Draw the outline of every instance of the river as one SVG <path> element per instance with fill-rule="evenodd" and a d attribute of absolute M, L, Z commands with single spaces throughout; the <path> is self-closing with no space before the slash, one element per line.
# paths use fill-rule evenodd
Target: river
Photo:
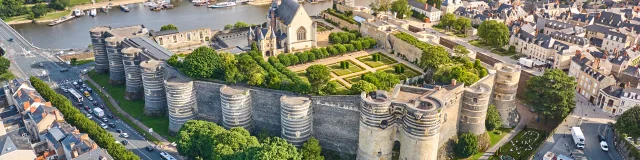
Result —
<path fill-rule="evenodd" d="M 208 28 L 221 30 L 227 24 L 232 24 L 238 21 L 255 24 L 266 22 L 266 14 L 270 5 L 257 6 L 249 5 L 239 5 L 231 8 L 211 9 L 204 6 L 197 7 L 187 1 L 182 0 L 172 2 L 175 8 L 158 12 L 153 11 L 141 4 L 132 4 L 128 5 L 130 9 L 128 13 L 121 11 L 119 7 L 114 7 L 107 13 L 99 12 L 96 17 L 85 16 L 71 20 L 55 26 L 49 26 L 46 24 L 37 24 L 33 23 L 12 25 L 15 29 L 36 46 L 43 48 L 61 49 L 66 48 L 83 48 L 90 44 L 89 30 L 93 27 L 98 26 L 107 26 L 118 27 L 142 24 L 149 29 L 159 30 L 161 26 L 168 24 L 173 24 L 183 31 L 202 28 Z M 321 11 L 331 7 L 333 3 L 330 1 L 315 3 L 303 3 L 303 6 L 309 15 L 318 15 Z M 355 5 L 367 6 L 371 0 L 358 0 Z"/>

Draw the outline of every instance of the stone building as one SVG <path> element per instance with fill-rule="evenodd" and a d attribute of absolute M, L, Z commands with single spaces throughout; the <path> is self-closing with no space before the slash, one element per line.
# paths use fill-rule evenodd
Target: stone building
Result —
<path fill-rule="evenodd" d="M 317 46 L 316 29 L 317 28 L 316 23 L 312 21 L 302 6 L 297 2 L 293 0 L 283 0 L 279 4 L 278 0 L 274 0 L 267 14 L 267 26 L 255 28 L 251 32 L 252 34 L 248 37 L 249 45 L 253 42 L 257 43 L 259 49 L 263 52 L 263 56 L 267 57 L 272 56 L 276 56 L 281 53 L 292 53 L 299 50 L 305 50 Z"/>
<path fill-rule="evenodd" d="M 616 79 L 611 75 L 607 75 L 600 72 L 591 67 L 587 66 L 582 69 L 580 73 L 576 79 L 577 80 L 576 91 L 581 95 L 587 98 L 591 103 L 595 103 L 600 89 L 606 88 L 607 87 L 616 84 Z"/>
<path fill-rule="evenodd" d="M 125 47 L 120 46 L 122 41 L 126 38 L 146 36 L 148 34 L 148 30 L 142 25 L 134 25 L 125 27 L 115 28 L 104 26 L 95 27 L 90 30 L 90 36 L 92 40 L 92 45 L 94 50 L 95 58 L 95 70 L 100 73 L 104 73 L 108 71 L 112 68 L 115 68 L 116 70 L 112 78 L 110 75 L 110 80 L 120 84 L 124 83 L 124 70 L 122 66 L 115 62 L 118 61 L 122 61 L 122 59 L 118 59 L 113 62 L 114 66 L 113 67 L 108 55 L 112 55 L 116 56 L 119 55 L 120 50 Z M 107 39 L 111 37 L 113 37 L 108 42 Z"/>
<path fill-rule="evenodd" d="M 515 101 L 516 99 L 516 95 L 521 73 L 521 66 L 512 64 L 506 64 L 498 63 L 493 65 L 495 70 L 496 70 L 496 74 L 494 90 L 493 103 L 501 118 L 502 123 L 503 127 L 508 128 L 515 127 L 519 120 L 519 115 L 517 112 Z"/>
<path fill-rule="evenodd" d="M 154 32 L 156 31 L 150 31 L 150 35 L 156 43 L 157 42 L 161 46 L 169 50 L 178 50 L 186 48 L 196 48 L 202 46 L 207 46 L 209 43 L 213 34 L 212 30 L 208 28 L 201 28 L 203 29 L 198 29 L 186 31 L 179 32 L 175 30 L 169 30 Z"/>

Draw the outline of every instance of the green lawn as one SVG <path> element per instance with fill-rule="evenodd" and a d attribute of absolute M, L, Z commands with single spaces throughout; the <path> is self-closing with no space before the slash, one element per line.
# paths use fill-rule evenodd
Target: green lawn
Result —
<path fill-rule="evenodd" d="M 359 74 L 361 75 L 357 75 L 345 78 L 346 81 L 352 84 L 356 83 L 361 80 L 361 76 L 364 74 Z"/>
<path fill-rule="evenodd" d="M 383 68 L 376 71 L 381 71 L 396 75 L 402 80 L 409 78 L 412 78 L 420 75 L 420 73 L 419 72 L 412 69 L 406 66 L 405 65 L 405 69 L 404 73 L 396 73 L 393 66 L 391 67 Z"/>
<path fill-rule="evenodd" d="M 61 17 L 69 15 L 71 12 L 71 10 L 64 10 L 66 11 L 62 11 L 50 12 L 43 16 L 39 18 L 36 18 L 36 20 L 46 20 L 57 19 Z"/>
<path fill-rule="evenodd" d="M 348 94 L 348 90 L 350 90 L 344 85 L 346 84 L 343 84 L 339 81 L 333 80 L 336 82 L 340 85 L 337 89 L 338 91 L 338 93 L 347 94 Z"/>
<path fill-rule="evenodd" d="M 479 40 L 470 40 L 469 42 L 470 44 L 475 46 L 478 47 L 486 49 L 490 49 L 493 47 L 489 46 L 488 46 L 483 42 Z"/>
<path fill-rule="evenodd" d="M 351 61 L 347 61 L 349 62 L 349 68 L 347 69 L 342 69 L 340 65 L 340 63 L 336 63 L 329 65 L 329 67 L 333 73 L 334 73 L 339 76 L 341 76 L 349 74 L 358 72 L 363 71 L 363 68 L 362 68 Z"/>
<path fill-rule="evenodd" d="M 359 57 L 356 59 L 364 63 L 369 66 L 369 67 L 374 68 L 386 65 L 391 65 L 389 64 L 397 63 L 397 61 L 391 58 L 390 58 L 383 54 L 380 55 L 383 55 L 381 60 L 379 61 L 373 61 L 373 59 L 371 55 L 370 55 Z"/>
<path fill-rule="evenodd" d="M 80 4 L 91 3 L 91 0 L 70 0 L 69 2 L 70 6 L 78 5 Z M 97 0 L 96 2 L 98 2 Z"/>
<path fill-rule="evenodd" d="M 537 130 L 533 129 L 525 129 L 519 133 L 509 142 L 508 142 L 500 148 L 500 154 L 512 157 L 516 159 L 523 159 L 529 157 L 536 148 L 543 142 L 545 138 L 542 131 Z"/>
<path fill-rule="evenodd" d="M 83 65 L 94 61 L 94 59 L 85 59 L 81 60 L 77 60 L 75 66 Z"/>
<path fill-rule="evenodd" d="M 491 141 L 491 146 L 493 146 L 499 141 L 507 134 L 510 132 L 511 132 L 512 128 L 502 128 L 492 131 L 488 131 Z M 502 132 L 499 134 L 497 134 L 497 130 L 498 131 Z"/>
<path fill-rule="evenodd" d="M 94 72 L 90 72 L 89 76 L 101 86 L 105 88 L 110 95 L 118 102 L 120 107 L 129 114 L 133 117 L 135 117 L 144 124 L 148 127 L 152 128 L 154 132 L 155 132 L 166 138 L 171 142 L 177 141 L 176 137 L 169 136 L 168 126 L 169 122 L 168 118 L 164 116 L 158 117 L 147 116 L 143 114 L 144 104 L 144 100 L 139 100 L 129 101 L 124 98 L 125 86 L 116 86 L 109 84 L 109 74 L 98 74 Z M 142 130 L 132 123 L 128 122 L 130 126 L 136 127 L 137 130 Z M 104 96 L 105 102 L 108 102 Z M 127 118 L 121 118 L 124 120 Z M 147 132 L 143 131 L 142 133 Z"/>
<path fill-rule="evenodd" d="M 308 78 L 306 76 L 306 71 L 300 71 L 295 73 L 304 81 L 309 82 Z"/>
<path fill-rule="evenodd" d="M 516 54 L 514 53 L 512 53 L 507 50 L 506 50 L 502 48 L 494 48 L 496 49 L 492 49 L 491 52 L 495 54 L 497 54 L 503 56 L 511 56 Z"/>

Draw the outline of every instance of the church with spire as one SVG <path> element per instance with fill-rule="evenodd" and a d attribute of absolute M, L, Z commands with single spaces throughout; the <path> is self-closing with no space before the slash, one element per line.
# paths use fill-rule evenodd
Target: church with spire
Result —
<path fill-rule="evenodd" d="M 249 28 L 248 45 L 250 46 L 252 42 L 255 42 L 262 53 L 264 57 L 276 56 L 281 53 L 292 53 L 298 51 L 305 50 L 317 46 L 316 29 L 316 22 L 312 21 L 311 19 L 304 9 L 296 0 L 274 0 L 267 14 L 267 23 L 261 26 Z"/>

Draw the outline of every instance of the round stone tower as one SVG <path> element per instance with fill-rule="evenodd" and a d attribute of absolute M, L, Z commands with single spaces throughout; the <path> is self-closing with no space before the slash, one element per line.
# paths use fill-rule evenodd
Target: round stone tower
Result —
<path fill-rule="evenodd" d="M 491 90 L 490 86 L 483 83 L 479 83 L 465 89 L 463 93 L 462 103 L 462 107 L 460 112 L 459 131 L 461 133 L 472 133 L 476 135 L 482 134 L 486 132 L 485 124 L 486 114 L 490 100 Z"/>
<path fill-rule="evenodd" d="M 389 159 L 391 159 L 395 136 L 396 131 L 395 120 L 390 98 L 386 91 L 377 91 L 368 93 L 362 92 L 361 95 L 360 110 L 359 139 L 357 156 L 357 160 Z"/>
<path fill-rule="evenodd" d="M 406 113 L 402 120 L 403 125 L 402 127 L 400 139 L 401 146 L 399 159 L 406 160 L 436 160 L 439 146 L 439 136 L 441 120 L 439 117 L 440 113 L 439 113 L 442 108 L 442 103 L 438 100 L 427 96 L 421 97 L 418 104 L 405 107 Z"/>
<path fill-rule="evenodd" d="M 119 38 L 115 37 L 110 37 L 105 39 L 106 43 L 106 49 L 108 57 L 109 67 L 109 73 L 110 77 L 109 82 L 114 85 L 120 85 L 124 83 L 125 81 L 125 76 L 124 69 L 122 61 L 121 46 L 121 42 Z"/>
<path fill-rule="evenodd" d="M 93 51 L 94 49 L 95 64 L 95 68 L 96 72 L 102 73 L 106 73 L 108 71 L 109 67 L 108 59 L 107 54 L 105 48 L 104 33 L 112 28 L 108 27 L 101 26 L 99 27 L 95 27 L 89 30 L 92 44 Z"/>
<path fill-rule="evenodd" d="M 140 63 L 141 73 L 141 78 L 143 83 L 145 104 L 144 109 L 144 114 L 147 115 L 154 116 L 161 115 L 165 114 L 167 106 L 165 89 L 164 88 L 163 75 L 164 77 L 163 69 L 164 61 L 151 60 Z"/>
<path fill-rule="evenodd" d="M 140 60 L 138 56 L 142 51 L 141 49 L 130 47 L 121 50 L 123 57 L 123 61 L 124 69 L 126 77 L 126 82 L 125 99 L 130 100 L 137 100 L 143 98 L 143 85 L 141 76 L 141 72 L 139 64 L 140 64 Z"/>
<path fill-rule="evenodd" d="M 193 89 L 193 82 L 191 79 L 180 74 L 175 71 L 167 71 L 167 76 L 164 82 L 167 99 L 167 103 L 169 116 L 169 131 L 172 135 L 178 132 L 181 127 L 185 122 L 194 118 L 197 112 L 197 105 L 195 92 Z"/>
<path fill-rule="evenodd" d="M 253 120 L 252 115 L 251 98 L 250 91 L 246 88 L 234 86 L 233 87 L 224 85 L 220 90 L 220 92 L 223 120 L 223 124 L 226 129 L 237 127 L 242 127 L 251 132 L 253 126 L 252 121 Z"/>
<path fill-rule="evenodd" d="M 518 122 L 519 118 L 516 108 L 515 102 L 517 90 L 518 85 L 521 72 L 521 66 L 512 64 L 495 63 L 494 67 L 496 74 L 494 90 L 494 95 L 493 102 L 501 118 L 502 124 L 503 127 L 510 128 L 516 126 Z"/>
<path fill-rule="evenodd" d="M 281 104 L 281 130 L 282 128 L 281 137 L 297 147 L 301 147 L 305 141 L 309 139 L 312 133 L 312 125 L 313 123 L 311 105 L 311 99 L 304 97 L 288 97 L 285 95 L 280 98 Z"/>

